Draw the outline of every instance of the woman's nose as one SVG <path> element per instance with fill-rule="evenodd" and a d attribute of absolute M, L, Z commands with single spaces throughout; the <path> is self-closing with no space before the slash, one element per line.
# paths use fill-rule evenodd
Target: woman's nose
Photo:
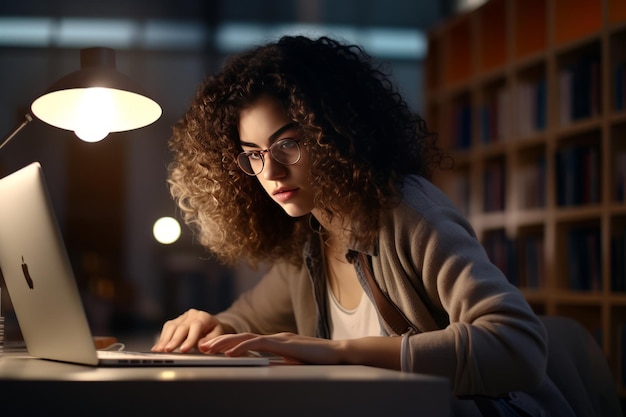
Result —
<path fill-rule="evenodd" d="M 265 156 L 264 167 L 262 174 L 265 179 L 270 180 L 283 177 L 286 175 L 287 169 L 285 165 L 278 162 L 268 153 L 266 157 Z"/>

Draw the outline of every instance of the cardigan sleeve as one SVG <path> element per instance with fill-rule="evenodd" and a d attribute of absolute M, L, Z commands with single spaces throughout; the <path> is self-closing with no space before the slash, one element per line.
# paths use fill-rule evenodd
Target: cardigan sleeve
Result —
<path fill-rule="evenodd" d="M 310 336 L 314 336 L 316 332 L 316 325 L 318 317 L 310 279 L 305 268 L 301 267 L 296 267 L 286 262 L 279 262 L 273 264 L 254 287 L 240 295 L 228 309 L 216 315 L 219 320 L 230 326 L 237 332 L 249 332 L 261 334 L 270 334 L 280 332 L 292 332 Z"/>
<path fill-rule="evenodd" d="M 452 382 L 456 395 L 473 394 L 496 395 L 511 391 L 532 389 L 539 385 L 545 373 L 547 348 L 545 329 L 520 292 L 489 259 L 469 224 L 437 188 L 423 182 L 415 199 L 404 202 L 387 225 L 387 233 L 381 237 L 381 254 L 386 260 L 380 267 L 386 289 L 420 331 L 408 337 L 407 364 L 412 371 L 447 376 Z M 447 315 L 448 322 L 441 325 L 441 317 Z"/>

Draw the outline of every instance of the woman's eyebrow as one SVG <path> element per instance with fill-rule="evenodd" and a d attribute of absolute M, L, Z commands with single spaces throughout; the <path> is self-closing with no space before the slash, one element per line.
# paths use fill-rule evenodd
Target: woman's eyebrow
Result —
<path fill-rule="evenodd" d="M 281 135 L 286 131 L 294 127 L 295 127 L 295 123 L 291 122 L 283 126 L 276 131 L 268 138 L 268 142 L 273 142 Z"/>
<path fill-rule="evenodd" d="M 294 127 L 295 127 L 295 123 L 291 122 L 290 122 L 281 127 L 273 133 L 268 137 L 268 141 L 269 143 L 273 143 L 276 139 L 286 131 Z M 242 146 L 254 148 L 259 148 L 259 145 L 249 142 L 240 141 L 240 145 Z"/>

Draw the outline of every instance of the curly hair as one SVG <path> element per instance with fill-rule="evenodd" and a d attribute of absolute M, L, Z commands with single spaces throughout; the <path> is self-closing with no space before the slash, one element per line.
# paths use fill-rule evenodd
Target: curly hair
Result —
<path fill-rule="evenodd" d="M 287 37 L 230 58 L 219 73 L 208 77 L 200 86 L 185 115 L 174 127 L 170 143 L 173 159 L 169 167 L 170 191 L 182 212 L 185 222 L 195 231 L 200 243 L 227 265 L 244 260 L 253 267 L 262 262 L 285 259 L 297 265 L 302 263 L 302 244 L 313 231 L 309 224 L 309 216 L 291 218 L 266 193 L 255 178 L 245 174 L 237 167 L 236 158 L 242 149 L 239 144 L 238 125 L 240 112 L 262 95 L 270 95 L 283 103 L 288 117 L 302 132 L 304 146 L 308 147 L 311 163 L 310 179 L 315 188 L 314 205 L 325 213 L 349 221 L 351 238 L 371 245 L 377 236 L 381 212 L 393 206 L 400 200 L 402 178 L 413 173 L 430 179 L 431 167 L 441 161 L 441 152 L 435 144 L 436 135 L 428 131 L 422 118 L 411 111 L 384 71 L 359 46 L 343 44 L 326 36 L 315 40 L 301 36 Z"/>

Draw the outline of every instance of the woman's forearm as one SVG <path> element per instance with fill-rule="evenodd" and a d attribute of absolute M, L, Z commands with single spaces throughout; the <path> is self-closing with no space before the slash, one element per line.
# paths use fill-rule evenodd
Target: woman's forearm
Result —
<path fill-rule="evenodd" d="M 401 351 L 402 337 L 366 337 L 364 338 L 352 339 L 341 341 L 340 345 L 340 362 L 347 364 L 358 364 L 398 370 L 401 370 Z"/>

